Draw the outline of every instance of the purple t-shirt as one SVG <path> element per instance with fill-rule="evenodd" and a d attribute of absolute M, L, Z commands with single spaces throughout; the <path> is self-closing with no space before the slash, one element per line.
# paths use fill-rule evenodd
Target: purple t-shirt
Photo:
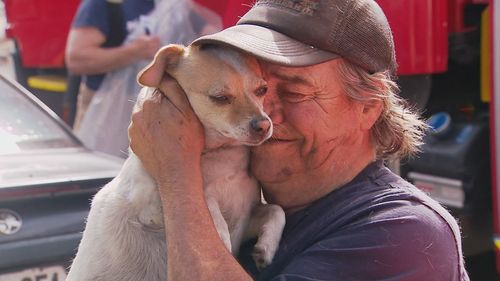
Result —
<path fill-rule="evenodd" d="M 240 262 L 256 280 L 329 280 L 350 281 L 375 280 L 408 281 L 412 280 L 469 281 L 468 275 L 464 269 L 459 229 L 453 217 L 435 201 L 404 180 L 394 174 L 379 161 L 368 165 L 354 180 L 342 187 L 335 190 L 309 207 L 287 217 L 286 225 L 279 248 L 271 265 L 259 273 L 250 257 L 252 246 L 250 242 L 241 249 Z"/>

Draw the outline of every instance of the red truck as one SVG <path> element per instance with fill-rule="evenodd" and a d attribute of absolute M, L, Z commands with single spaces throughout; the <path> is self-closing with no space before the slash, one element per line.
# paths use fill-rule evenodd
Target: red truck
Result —
<path fill-rule="evenodd" d="M 429 134 L 420 156 L 413 159 L 402 159 L 400 167 L 401 175 L 442 203 L 459 219 L 464 235 L 464 249 L 469 270 L 473 271 L 477 263 L 483 263 L 482 257 L 496 254 L 496 268 L 492 262 L 490 270 L 500 272 L 500 175 L 500 148 L 500 83 L 500 57 L 500 3 L 490 0 L 376 0 L 385 12 L 392 27 L 396 48 L 399 82 L 403 95 L 415 106 L 421 109 L 425 117 L 433 120 L 434 132 Z M 69 26 L 80 0 L 4 0 L 8 25 L 7 36 L 15 42 L 16 49 L 14 55 L 18 80 L 32 89 L 38 88 L 50 92 L 65 92 L 64 49 Z M 220 14 L 226 27 L 232 25 L 248 8 L 242 1 L 198 0 L 203 4 Z M 487 280 L 479 274 L 486 274 L 483 266 L 482 273 L 471 273 L 471 280 Z M 53 77 L 63 77 L 59 81 Z"/>
<path fill-rule="evenodd" d="M 64 0 L 60 1 L 48 0 L 4 0 L 6 17 L 8 22 L 8 26 L 6 32 L 6 36 L 14 40 L 15 46 L 15 50 L 16 74 L 19 80 L 28 78 L 32 74 L 37 72 L 62 70 L 64 67 L 64 50 L 66 43 L 66 39 L 73 16 L 79 4 L 80 0 Z"/>

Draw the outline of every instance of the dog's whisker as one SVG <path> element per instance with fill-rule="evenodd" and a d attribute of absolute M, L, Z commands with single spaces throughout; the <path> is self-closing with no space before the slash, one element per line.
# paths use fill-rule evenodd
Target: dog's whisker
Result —
<path fill-rule="evenodd" d="M 121 150 L 120 149 L 120 154 L 121 152 L 124 156 L 128 156 L 128 152 Z"/>

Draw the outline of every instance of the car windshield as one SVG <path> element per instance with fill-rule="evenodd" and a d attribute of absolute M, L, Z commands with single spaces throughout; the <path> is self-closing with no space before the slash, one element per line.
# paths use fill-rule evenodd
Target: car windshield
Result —
<path fill-rule="evenodd" d="M 21 152 L 27 150 L 32 150 L 56 148 L 73 147 L 79 146 L 79 143 L 75 140 L 49 115 L 36 105 L 22 92 L 3 79 L 0 79 L 0 154 L 8 154 Z"/>

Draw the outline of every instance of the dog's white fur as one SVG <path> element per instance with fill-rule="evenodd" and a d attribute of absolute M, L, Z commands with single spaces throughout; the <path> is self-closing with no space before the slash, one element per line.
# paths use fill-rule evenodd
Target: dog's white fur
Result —
<path fill-rule="evenodd" d="M 258 266 L 263 267 L 270 263 L 277 249 L 285 221 L 283 210 L 278 206 L 261 204 L 260 190 L 255 179 L 248 172 L 249 150 L 243 144 L 258 145 L 272 134 L 272 127 L 263 134 L 252 133 L 250 123 L 256 117 L 263 122 L 270 122 L 269 117 L 263 112 L 262 98 L 254 96 L 263 80 L 255 70 L 256 61 L 231 49 L 219 47 L 202 50 L 198 47 L 184 47 L 176 45 L 169 45 L 158 52 L 153 63 L 140 74 L 139 80 L 144 86 L 158 87 L 166 71 L 177 80 L 186 93 L 195 112 L 204 126 L 206 134 L 206 151 L 202 157 L 202 167 L 206 201 L 219 234 L 228 249 L 236 255 L 243 240 L 254 237 L 258 238 L 253 254 Z M 66 281 L 166 280 L 166 251 L 163 218 L 159 196 L 155 182 L 144 169 L 139 159 L 131 152 L 119 175 L 98 192 L 93 200 L 86 227 L 76 256 Z M 230 104 L 221 106 L 206 96 L 216 95 L 228 91 L 234 99 Z M 147 91 L 154 91 L 154 88 L 144 87 L 138 99 L 138 105 Z"/>

